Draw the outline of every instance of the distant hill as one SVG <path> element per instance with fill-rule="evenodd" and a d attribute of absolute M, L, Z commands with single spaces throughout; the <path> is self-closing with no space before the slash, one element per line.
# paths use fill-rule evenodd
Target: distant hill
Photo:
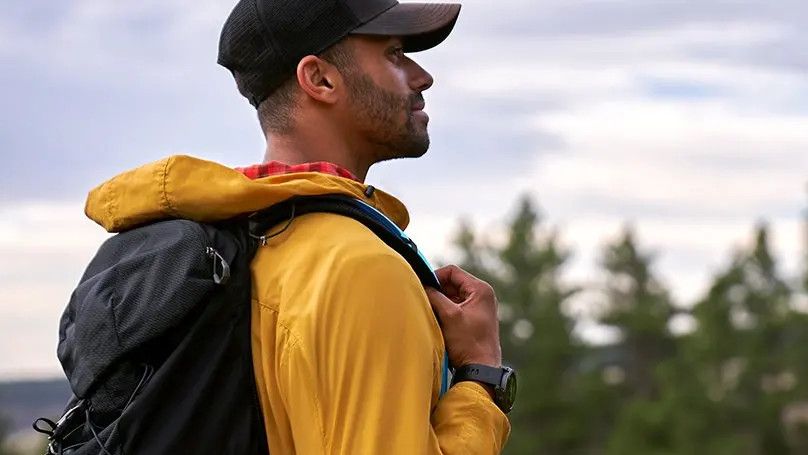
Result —
<path fill-rule="evenodd" d="M 12 433 L 22 432 L 31 430 L 31 424 L 36 418 L 43 417 L 54 419 L 60 416 L 71 394 L 67 379 L 60 379 L 28 381 L 0 382 L 0 418 L 9 420 Z"/>

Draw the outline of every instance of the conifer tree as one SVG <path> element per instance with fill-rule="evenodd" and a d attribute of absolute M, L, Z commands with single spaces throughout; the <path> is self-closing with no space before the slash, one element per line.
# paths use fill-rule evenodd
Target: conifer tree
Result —
<path fill-rule="evenodd" d="M 600 315 L 600 322 L 619 331 L 619 340 L 613 348 L 618 355 L 614 368 L 620 368 L 624 378 L 620 387 L 622 399 L 615 410 L 617 419 L 609 437 L 608 453 L 625 454 L 675 453 L 676 442 L 670 423 L 679 397 L 668 393 L 664 386 L 665 366 L 668 370 L 668 375 L 680 372 L 673 361 L 675 353 L 675 341 L 668 329 L 668 323 L 675 311 L 667 291 L 653 273 L 651 268 L 652 256 L 641 251 L 636 244 L 633 230 L 626 228 L 617 242 L 605 247 L 602 262 L 606 275 L 604 311 Z"/>
<path fill-rule="evenodd" d="M 658 396 L 654 372 L 656 366 L 673 355 L 673 339 L 668 329 L 668 323 L 675 311 L 667 292 L 651 270 L 651 256 L 640 251 L 636 245 L 633 232 L 627 228 L 618 242 L 607 247 L 603 259 L 603 265 L 607 274 L 605 311 L 601 314 L 600 322 L 619 330 L 620 334 L 619 351 L 622 355 L 622 365 L 625 370 L 625 389 L 629 396 L 634 398 L 649 399 Z"/>
<path fill-rule="evenodd" d="M 726 270 L 717 276 L 707 296 L 694 307 L 693 313 L 697 321 L 697 329 L 688 340 L 688 351 L 698 368 L 699 379 L 712 405 L 712 438 L 732 441 L 743 448 L 743 454 L 791 454 L 790 446 L 801 437 L 799 433 L 789 442 L 783 419 L 785 409 L 798 395 L 798 377 L 806 372 L 804 358 L 797 360 L 795 354 L 803 351 L 799 345 L 808 342 L 803 316 L 796 314 L 790 306 L 791 291 L 781 277 L 769 247 L 767 226 L 757 227 L 753 249 L 739 253 Z"/>
<path fill-rule="evenodd" d="M 802 238 L 802 255 L 803 259 L 802 264 L 803 270 L 802 291 L 808 296 L 808 206 L 803 211 Z"/>
<path fill-rule="evenodd" d="M 517 405 L 512 414 L 512 435 L 506 452 L 512 454 L 558 454 L 571 453 L 586 446 L 588 442 L 587 432 L 591 430 L 581 412 L 585 407 L 576 379 L 576 363 L 580 349 L 571 336 L 573 321 L 564 313 L 563 305 L 576 290 L 562 283 L 559 274 L 570 253 L 559 246 L 556 235 L 542 228 L 539 216 L 530 199 L 526 197 L 521 200 L 516 214 L 509 223 L 507 241 L 504 246 L 497 248 L 486 247 L 477 242 L 468 224 L 462 226 L 456 242 L 462 253 L 461 266 L 491 283 L 496 290 L 500 305 L 500 329 L 504 359 L 518 368 L 520 387 Z"/>

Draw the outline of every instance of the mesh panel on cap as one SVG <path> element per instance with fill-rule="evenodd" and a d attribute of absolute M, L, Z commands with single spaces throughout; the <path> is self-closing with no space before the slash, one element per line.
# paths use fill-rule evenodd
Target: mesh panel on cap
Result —
<path fill-rule="evenodd" d="M 235 76 L 239 92 L 253 103 L 255 96 L 264 96 L 261 88 L 265 74 L 263 64 L 276 58 L 276 51 L 264 37 L 261 24 L 255 8 L 254 0 L 246 0 L 238 3 L 233 10 L 223 28 L 220 40 L 219 55 L 218 63 L 231 70 Z"/>
<path fill-rule="evenodd" d="M 239 90 L 255 107 L 293 74 L 299 60 L 307 55 L 320 53 L 343 38 L 358 24 L 351 11 L 339 0 L 308 2 L 297 0 L 242 0 L 236 6 L 224 26 L 220 43 L 219 63 L 231 70 L 235 76 Z"/>

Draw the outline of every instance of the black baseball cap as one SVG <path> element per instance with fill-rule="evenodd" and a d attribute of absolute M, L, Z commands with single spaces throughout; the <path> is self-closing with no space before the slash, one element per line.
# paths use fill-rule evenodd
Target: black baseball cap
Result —
<path fill-rule="evenodd" d="M 224 25 L 220 36 L 218 63 L 227 68 L 234 74 L 240 92 L 256 107 L 289 77 L 293 74 L 300 59 L 306 56 L 319 54 L 349 34 L 385 35 L 402 37 L 404 52 L 416 52 L 431 48 L 442 42 L 450 33 L 457 19 L 460 9 L 460 4 L 432 3 L 400 3 L 395 0 L 239 0 Z"/>

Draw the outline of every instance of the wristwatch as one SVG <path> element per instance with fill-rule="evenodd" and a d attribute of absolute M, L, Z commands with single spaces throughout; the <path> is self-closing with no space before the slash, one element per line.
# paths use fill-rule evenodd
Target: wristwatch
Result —
<path fill-rule="evenodd" d="M 493 367 L 485 365 L 475 364 L 469 364 L 457 369 L 454 374 L 452 382 L 455 384 L 462 381 L 474 381 L 493 386 L 494 390 L 494 400 L 496 405 L 506 414 L 510 412 L 514 404 L 517 387 L 517 383 L 515 371 L 511 368 L 506 366 L 500 367 Z"/>

